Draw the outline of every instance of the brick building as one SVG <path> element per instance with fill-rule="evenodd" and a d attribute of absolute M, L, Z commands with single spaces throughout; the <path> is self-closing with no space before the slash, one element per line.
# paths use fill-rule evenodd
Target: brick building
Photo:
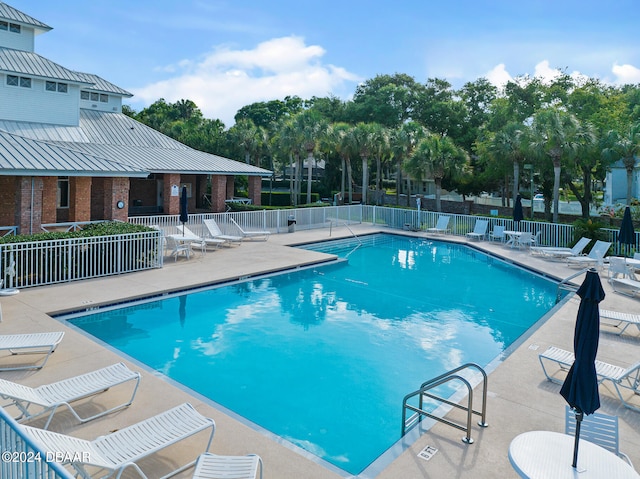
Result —
<path fill-rule="evenodd" d="M 109 219 L 126 221 L 130 214 L 178 214 L 180 186 L 187 186 L 191 210 L 200 209 L 216 212 L 225 211 L 225 201 L 234 196 L 234 176 L 248 176 L 249 196 L 254 204 L 260 204 L 261 179 L 271 175 L 270 171 L 190 148 L 122 114 L 122 99 L 133 95 L 96 75 L 69 70 L 35 53 L 35 37 L 50 30 L 49 26 L 0 1 L 0 226 L 17 226 L 22 234 L 39 233 L 41 224 Z"/>

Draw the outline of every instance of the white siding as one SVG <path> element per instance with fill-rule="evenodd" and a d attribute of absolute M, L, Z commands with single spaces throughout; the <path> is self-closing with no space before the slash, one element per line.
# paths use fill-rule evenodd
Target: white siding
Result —
<path fill-rule="evenodd" d="M 0 30 L 0 46 L 30 52 L 34 52 L 34 29 L 29 27 L 21 26 L 21 34 Z"/>
<path fill-rule="evenodd" d="M 0 119 L 19 121 L 33 122 L 75 126 L 79 125 L 79 89 L 77 85 L 68 84 L 68 93 L 62 93 L 45 91 L 45 80 L 33 79 L 31 88 L 14 87 L 6 85 L 6 78 L 5 74 L 0 74 Z"/>

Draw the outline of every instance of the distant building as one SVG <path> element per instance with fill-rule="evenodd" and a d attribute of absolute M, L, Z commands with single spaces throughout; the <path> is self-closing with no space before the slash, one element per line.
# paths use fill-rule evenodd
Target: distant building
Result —
<path fill-rule="evenodd" d="M 132 96 L 129 92 L 95 75 L 70 70 L 35 53 L 35 36 L 52 30 L 49 26 L 0 1 L 0 226 L 18 226 L 21 234 L 40 232 L 40 224 L 108 219 L 126 221 L 131 214 L 179 214 L 179 188 L 186 184 L 190 198 L 190 209 L 206 208 L 216 212 L 225 210 L 225 200 L 234 197 L 234 175 L 248 176 L 249 196 L 254 204 L 260 204 L 261 178 L 272 176 L 270 171 L 190 148 L 122 114 L 122 99 Z M 211 184 L 211 199 L 205 202 L 203 197 Z"/>
<path fill-rule="evenodd" d="M 626 203 L 627 189 L 627 172 L 621 159 L 613 164 L 607 172 L 605 180 L 605 186 L 604 191 L 603 204 L 607 206 L 613 205 L 617 203 Z M 632 198 L 640 198 L 640 170 L 638 167 L 638 161 L 637 161 L 633 172 L 632 185 Z"/>

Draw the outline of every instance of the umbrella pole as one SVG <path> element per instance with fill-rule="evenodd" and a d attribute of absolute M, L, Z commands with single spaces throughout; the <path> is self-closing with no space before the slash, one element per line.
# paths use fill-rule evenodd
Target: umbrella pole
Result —
<path fill-rule="evenodd" d="M 578 453 L 579 441 L 581 424 L 584 415 L 581 409 L 576 408 L 575 410 L 576 428 L 575 433 L 574 450 L 572 467 L 576 468 L 577 466 Z"/>

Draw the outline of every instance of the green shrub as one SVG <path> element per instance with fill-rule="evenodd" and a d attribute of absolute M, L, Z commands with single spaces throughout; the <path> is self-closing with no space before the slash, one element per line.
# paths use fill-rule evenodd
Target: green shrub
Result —
<path fill-rule="evenodd" d="M 109 221 L 106 222 L 92 223 L 83 226 L 81 230 L 65 232 L 45 232 L 27 235 L 11 235 L 0 238 L 0 244 L 55 240 L 71 238 L 98 236 L 105 236 L 126 234 L 150 231 L 154 230 L 146 226 L 128 223 Z"/>

